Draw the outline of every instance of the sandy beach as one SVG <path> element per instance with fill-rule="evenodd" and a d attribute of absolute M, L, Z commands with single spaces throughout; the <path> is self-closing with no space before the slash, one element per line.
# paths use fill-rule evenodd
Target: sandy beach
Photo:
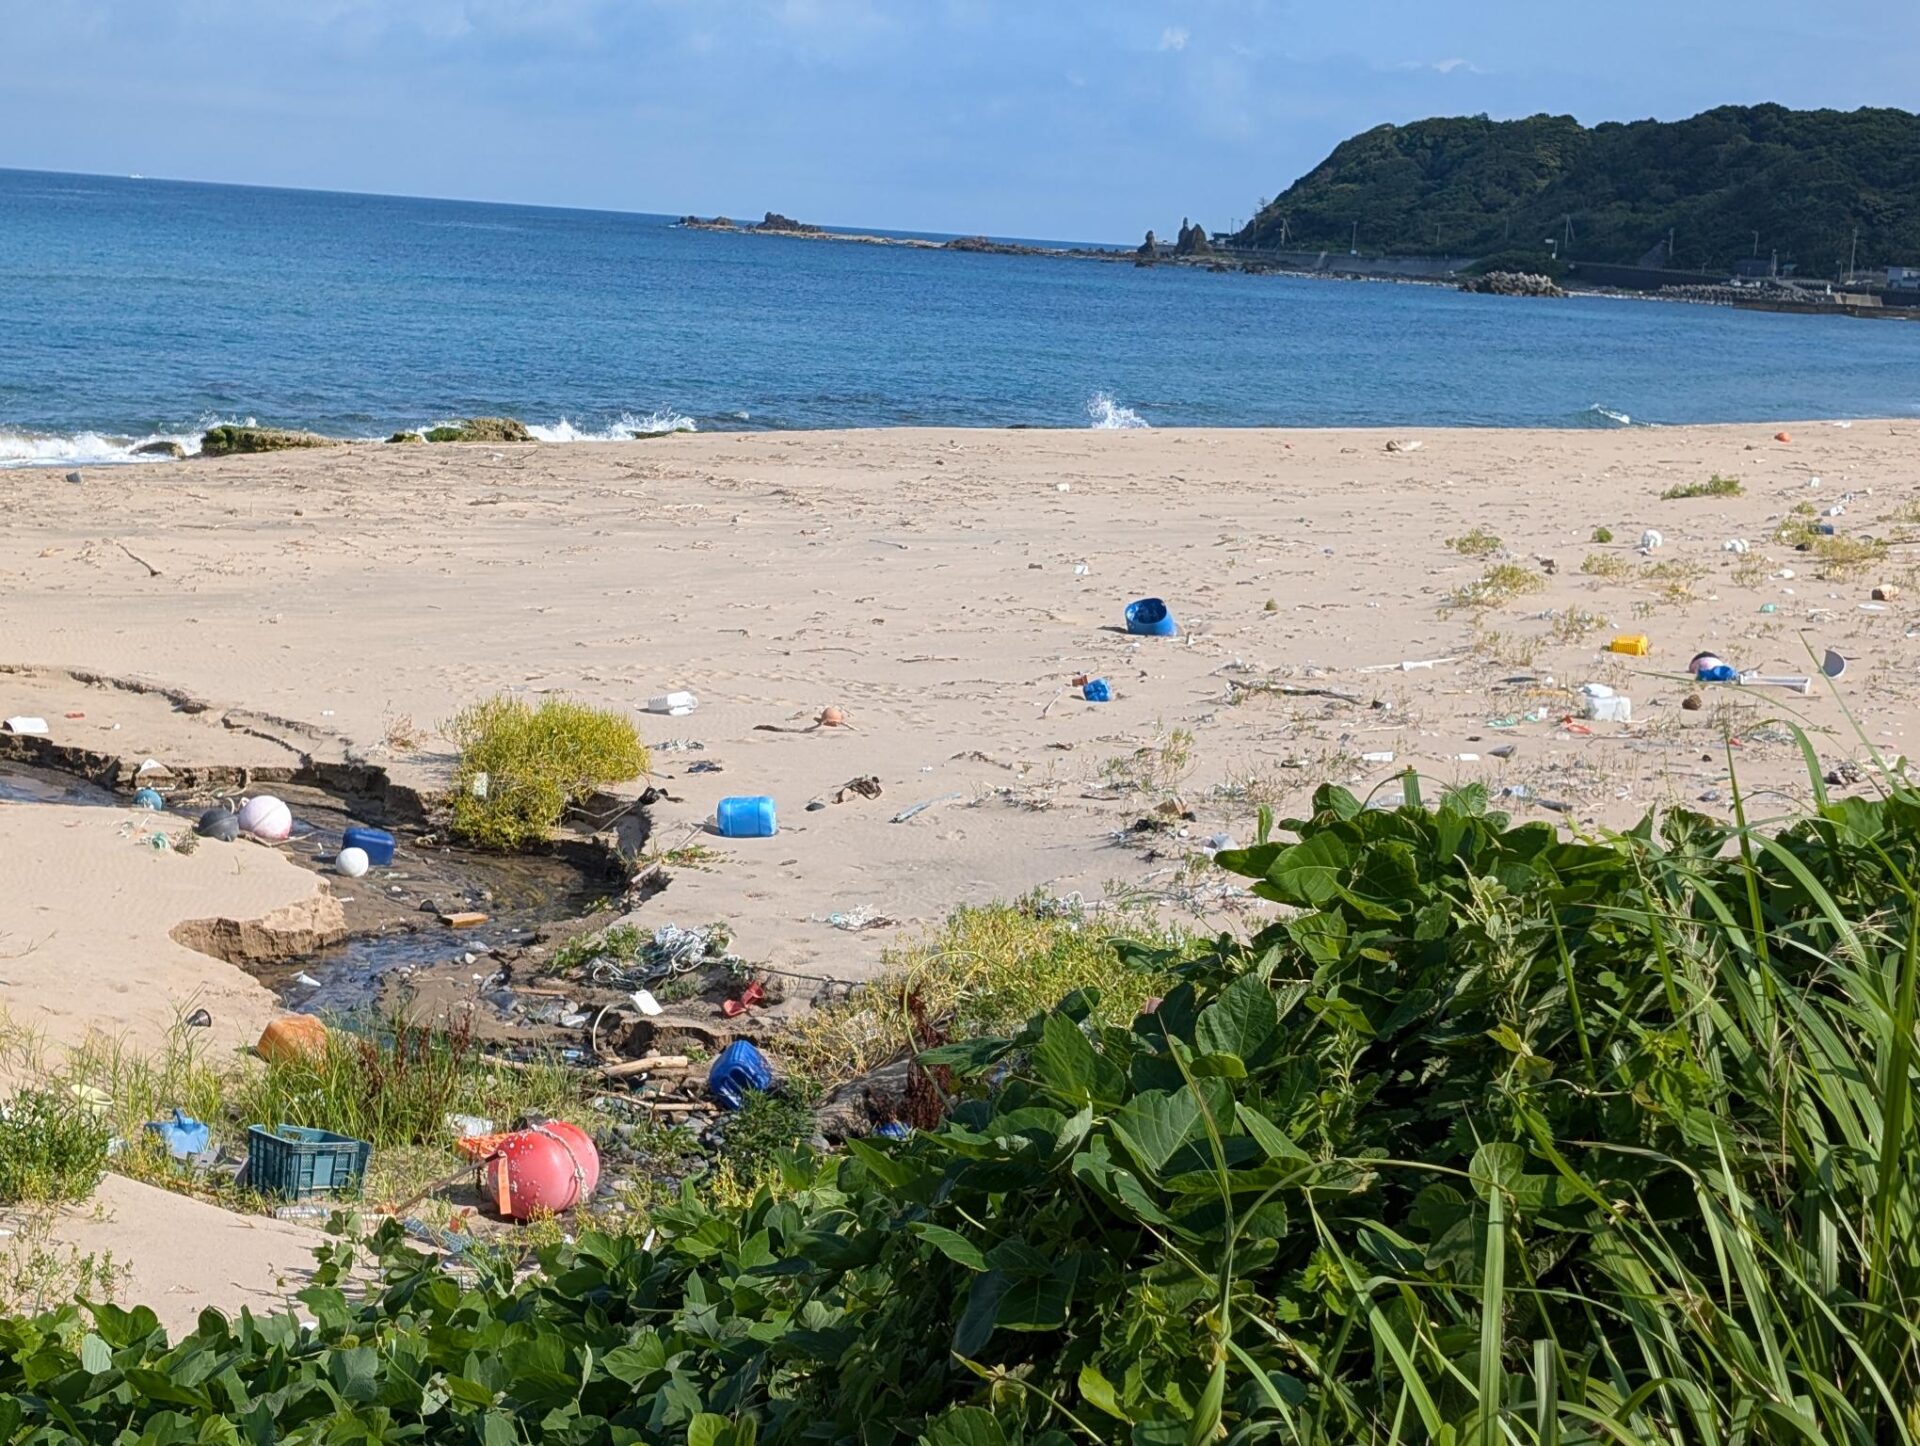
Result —
<path fill-rule="evenodd" d="M 464 704 L 502 689 L 637 709 L 649 695 L 687 688 L 701 705 L 685 718 L 636 714 L 653 754 L 649 849 L 699 842 L 714 851 L 631 916 L 641 928 L 726 922 L 740 954 L 785 981 L 789 1013 L 835 982 L 871 977 L 886 946 L 968 904 L 1046 891 L 1231 928 L 1263 909 L 1206 862 L 1221 839 L 1248 840 L 1262 804 L 1285 817 L 1326 780 L 1392 793 L 1410 765 L 1431 782 L 1518 790 L 1507 807 L 1572 828 L 1629 824 L 1655 805 L 1729 811 L 1729 746 L 1760 817 L 1809 795 L 1806 764 L 1781 719 L 1803 721 L 1827 770 L 1867 760 L 1868 746 L 1904 754 L 1920 658 L 1912 601 L 1872 602 L 1873 586 L 1913 587 L 1906 535 L 1920 422 L 1569 431 L 881 432 L 677 436 L 626 445 L 376 447 L 88 471 L 78 486 L 47 470 L 0 472 L 12 523 L 0 541 L 0 716 L 45 716 L 48 740 L 0 739 L 0 760 L 52 746 L 131 783 L 227 782 L 301 758 L 431 795 L 452 761 L 433 728 Z M 276 1008 L 266 987 L 201 948 L 241 933 L 295 950 L 340 926 L 339 882 L 255 845 L 207 846 L 184 858 L 150 847 L 152 817 L 124 807 L 0 804 L 10 884 L 0 895 L 0 999 L 14 1028 L 69 1046 L 95 1031 L 149 1049 L 191 1008 L 209 1008 L 215 1049 L 243 1047 Z M 313 1235 L 290 1227 L 227 1241 L 224 1275 L 152 1247 L 212 1211 L 201 1203 L 111 1181 L 98 1211 L 73 1217 L 69 1239 L 134 1261 L 143 1296 L 236 1306 L 305 1265 Z M 1683 670 L 1699 649 L 1772 674 L 1816 673 L 1807 649 L 1848 658 L 1845 679 L 1809 692 L 1695 687 Z M 1809 504 L 1845 537 L 1896 541 L 1878 561 L 1839 570 L 1772 540 L 1782 521 Z M 705 830 L 719 797 L 770 793 L 781 811 L 776 838 L 724 841 Z M 1122 607 L 1141 595 L 1166 598 L 1182 629 L 1176 639 L 1127 636 Z M 1632 723 L 1581 723 L 1577 685 L 1595 681 L 1632 698 Z M 1537 579 L 1537 589 L 1479 608 L 1457 596 L 1501 565 Z M 1742 496 L 1661 500 L 1716 473 L 1741 479 Z M 1647 658 L 1601 651 L 1617 633 L 1649 637 Z M 1481 528 L 1499 550 L 1473 557 L 1447 545 Z M 1072 679 L 1107 678 L 1113 702 L 1084 702 Z M 837 792 L 861 776 L 878 780 L 880 797 Z M 829 704 L 850 726 L 811 726 Z"/>

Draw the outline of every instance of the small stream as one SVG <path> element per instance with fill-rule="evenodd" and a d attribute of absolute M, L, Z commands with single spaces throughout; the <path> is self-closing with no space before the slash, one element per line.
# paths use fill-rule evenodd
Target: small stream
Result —
<path fill-rule="evenodd" d="M 304 1012 L 336 1016 L 363 1014 L 375 1008 L 389 975 L 458 960 L 471 965 L 476 987 L 499 968 L 490 955 L 527 944 L 542 927 L 580 917 L 619 891 L 624 879 L 595 880 L 586 869 L 556 854 L 495 855 L 462 849 L 396 831 L 398 846 L 393 865 L 351 880 L 334 874 L 333 865 L 345 827 L 383 822 L 348 811 L 338 798 L 317 789 L 275 784 L 271 791 L 288 803 L 296 821 L 293 836 L 281 847 L 295 862 L 326 876 L 346 915 L 351 937 L 307 956 L 245 966 L 288 1005 Z M 130 808 L 130 801 L 110 790 L 52 770 L 0 763 L 0 802 Z M 214 798 L 180 796 L 169 800 L 166 819 L 193 824 Z M 439 923 L 440 914 L 486 914 L 484 925 L 456 930 Z M 255 843 L 200 842 L 199 848 L 258 847 Z"/>

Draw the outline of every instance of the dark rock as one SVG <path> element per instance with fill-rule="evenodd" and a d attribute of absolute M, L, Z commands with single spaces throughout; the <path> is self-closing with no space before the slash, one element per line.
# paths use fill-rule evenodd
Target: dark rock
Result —
<path fill-rule="evenodd" d="M 754 226 L 755 230 L 797 233 L 820 233 L 824 229 L 818 226 L 801 222 L 776 212 L 768 211 L 764 216 L 763 220 Z"/>
<path fill-rule="evenodd" d="M 132 449 L 133 455 L 165 456 L 177 460 L 186 458 L 187 453 L 185 448 L 181 443 L 168 439 L 163 439 L 140 444 Z"/>
<path fill-rule="evenodd" d="M 1179 256 L 1210 255 L 1212 248 L 1204 228 L 1184 219 L 1175 244 L 1175 254 Z"/>
<path fill-rule="evenodd" d="M 911 1060 L 902 1059 L 840 1086 L 828 1095 L 815 1110 L 815 1130 L 833 1144 L 849 1138 L 862 1138 L 872 1134 L 878 1126 L 898 1120 L 906 1106 Z"/>
<path fill-rule="evenodd" d="M 1461 291 L 1485 294 L 1562 298 L 1569 294 L 1547 276 L 1533 273 L 1495 271 L 1461 282 Z"/>
<path fill-rule="evenodd" d="M 219 456 L 305 449 L 343 445 L 342 440 L 304 431 L 256 426 L 222 425 L 207 430 L 202 439 L 201 452 L 202 456 Z"/>
<path fill-rule="evenodd" d="M 473 417 L 457 423 L 433 428 L 423 434 L 428 443 L 508 443 L 527 442 L 533 440 L 525 425 L 516 419 L 501 417 Z"/>
<path fill-rule="evenodd" d="M 1161 248 L 1153 230 L 1149 229 L 1142 244 L 1137 250 L 1136 254 L 1141 257 L 1152 259 L 1158 257 L 1161 253 Z"/>
<path fill-rule="evenodd" d="M 402 431 L 392 435 L 386 440 L 390 444 L 423 444 L 427 439 L 418 431 Z"/>

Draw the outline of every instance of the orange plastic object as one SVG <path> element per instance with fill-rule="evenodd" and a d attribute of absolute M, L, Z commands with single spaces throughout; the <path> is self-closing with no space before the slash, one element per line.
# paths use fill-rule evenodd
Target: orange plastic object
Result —
<path fill-rule="evenodd" d="M 1634 656 L 1647 656 L 1651 650 L 1650 640 L 1647 635 L 1623 635 L 1615 638 L 1609 645 L 1609 652 Z"/>
<path fill-rule="evenodd" d="M 323 1056 L 327 1047 L 328 1032 L 322 1021 L 311 1015 L 291 1014 L 276 1018 L 267 1025 L 255 1048 L 256 1054 L 271 1063 L 317 1058 Z"/>
<path fill-rule="evenodd" d="M 480 1163 L 481 1191 L 503 1217 L 522 1221 L 541 1214 L 558 1214 L 588 1200 L 597 1187 L 599 1162 L 596 1147 L 584 1131 L 564 1121 L 551 1121 L 495 1138 L 497 1147 Z"/>
<path fill-rule="evenodd" d="M 1775 441 L 1782 443 L 1790 443 L 1792 439 L 1790 432 L 1783 431 L 1775 434 Z"/>

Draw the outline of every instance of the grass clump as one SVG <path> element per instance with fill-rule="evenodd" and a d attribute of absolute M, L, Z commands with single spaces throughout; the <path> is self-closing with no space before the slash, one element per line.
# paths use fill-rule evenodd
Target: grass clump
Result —
<path fill-rule="evenodd" d="M 1444 545 L 1465 557 L 1485 557 L 1497 551 L 1503 546 L 1500 538 L 1481 526 L 1477 526 L 1460 537 L 1447 539 Z"/>
<path fill-rule="evenodd" d="M 1625 556 L 1618 553 L 1591 553 L 1584 558 L 1580 568 L 1582 574 L 1610 581 L 1619 580 L 1628 576 L 1633 572 L 1633 563 Z"/>
<path fill-rule="evenodd" d="M 1817 564 L 1818 575 L 1824 580 L 1842 580 L 1854 577 L 1881 564 L 1887 555 L 1887 544 L 1877 539 L 1848 537 L 1836 535 L 1819 535 L 1813 539 L 1811 550 Z"/>
<path fill-rule="evenodd" d="M 633 721 L 615 712 L 553 697 L 534 705 L 502 694 L 464 709 L 444 730 L 461 751 L 453 779 L 453 831 L 461 840 L 485 849 L 510 850 L 542 840 L 570 806 L 583 802 L 602 786 L 635 778 L 647 770 L 649 759 Z"/>
<path fill-rule="evenodd" d="M 1552 613 L 1549 620 L 1549 635 L 1555 643 L 1563 645 L 1575 644 L 1583 641 L 1593 632 L 1609 627 L 1609 618 L 1584 609 L 1570 607 L 1564 611 Z"/>
<path fill-rule="evenodd" d="M 1146 794 L 1157 798 L 1175 796 L 1191 769 L 1195 736 L 1190 729 L 1175 728 L 1153 743 L 1138 748 L 1131 754 L 1109 758 L 1100 766 L 1100 780 L 1104 786 L 1120 792 Z"/>
<path fill-rule="evenodd" d="M 1678 484 L 1661 493 L 1661 500 L 1685 500 L 1706 497 L 1728 497 L 1744 495 L 1744 485 L 1736 478 L 1715 473 L 1705 482 Z"/>
<path fill-rule="evenodd" d="M 1603 526 L 1599 526 L 1593 529 L 1590 539 L 1593 544 L 1602 545 L 1611 543 L 1614 539 L 1614 534 L 1610 528 Z"/>
<path fill-rule="evenodd" d="M 1131 1021 L 1143 1002 L 1171 985 L 1164 964 L 1147 967 L 1120 957 L 1112 947 L 1114 939 L 1168 949 L 1184 936 L 1141 919 L 1116 920 L 1110 929 L 1096 928 L 1077 905 L 1036 894 L 1020 903 L 961 908 L 939 929 L 914 942 L 885 951 L 882 976 L 849 1000 L 819 1006 L 781 1031 L 770 1045 L 788 1074 L 830 1085 L 858 1076 L 917 1047 L 916 1012 L 958 1038 L 1004 1029 L 1078 988 L 1099 991 L 1095 1019 L 1118 1026 Z"/>
<path fill-rule="evenodd" d="M 18 1092 L 0 1106 L 0 1204 L 73 1202 L 89 1196 L 105 1173 L 110 1132 L 102 1116 L 68 1091 L 32 1087 Z"/>
<path fill-rule="evenodd" d="M 1489 568 L 1481 577 L 1450 594 L 1442 606 L 1447 610 L 1476 610 L 1502 605 L 1518 597 L 1543 590 L 1546 584 L 1542 574 L 1517 564 L 1507 563 Z"/>

